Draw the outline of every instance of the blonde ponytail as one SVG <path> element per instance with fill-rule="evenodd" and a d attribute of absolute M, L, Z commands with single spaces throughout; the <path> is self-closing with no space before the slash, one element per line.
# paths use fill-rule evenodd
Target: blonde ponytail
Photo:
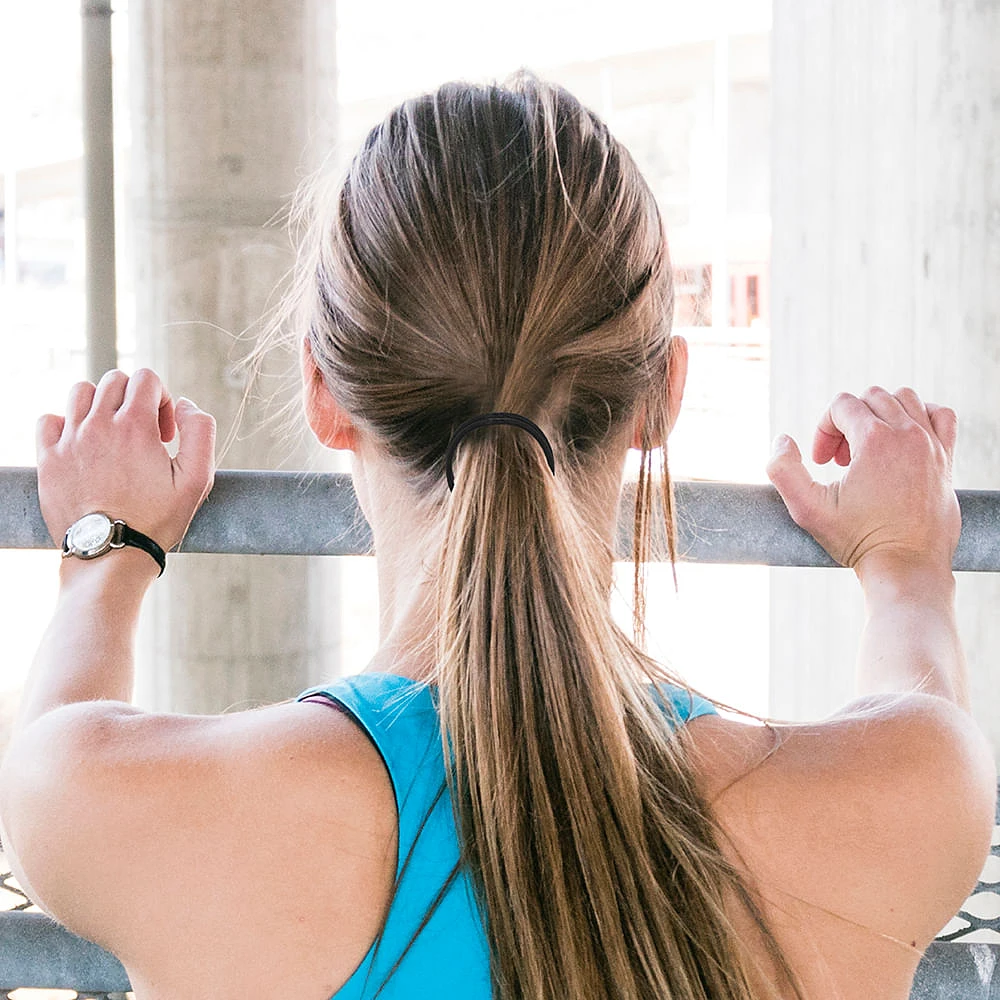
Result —
<path fill-rule="evenodd" d="M 614 510 L 625 451 L 637 422 L 646 429 L 636 511 L 637 567 L 654 532 L 652 450 L 665 439 L 672 297 L 671 270 L 656 203 L 631 160 L 597 118 L 562 91 L 521 76 L 505 88 L 452 85 L 401 106 L 367 137 L 331 213 L 319 210 L 303 256 L 298 286 L 310 347 L 335 399 L 405 467 L 415 495 L 444 524 L 437 573 L 437 677 L 449 783 L 463 847 L 487 927 L 496 1000 L 753 1000 L 747 954 L 729 919 L 733 905 L 748 907 L 789 983 L 791 976 L 738 874 L 720 849 L 710 811 L 697 792 L 686 729 L 671 727 L 656 687 L 667 675 L 614 625 L 609 608 Z M 445 483 L 446 449 L 457 427 L 492 410 L 516 413 L 540 426 L 554 452 L 555 476 L 543 450 L 523 426 L 493 425 L 469 429 L 454 450 L 454 492 Z M 667 544 L 673 537 L 669 480 L 662 479 Z"/>
<path fill-rule="evenodd" d="M 659 678 L 645 657 L 616 629 L 608 613 L 607 560 L 578 542 L 589 530 L 574 513 L 568 469 L 553 478 L 532 442 L 506 427 L 487 429 L 465 444 L 441 554 L 438 621 L 441 713 L 466 861 L 475 874 L 488 924 L 497 997 L 507 1000 L 526 998 L 750 998 L 726 912 L 726 891 L 736 876 L 719 851 L 704 803 L 699 799 L 680 736 L 671 732 L 651 684 Z"/>

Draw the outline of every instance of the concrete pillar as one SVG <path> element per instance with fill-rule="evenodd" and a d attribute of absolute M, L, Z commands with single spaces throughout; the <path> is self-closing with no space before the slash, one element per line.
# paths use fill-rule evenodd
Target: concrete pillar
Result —
<path fill-rule="evenodd" d="M 115 208 L 114 123 L 113 111 L 111 5 L 110 0 L 83 0 L 81 10 L 84 171 L 84 193 L 86 256 L 85 278 L 86 292 L 87 378 L 95 382 L 107 371 L 117 367 Z"/>
<path fill-rule="evenodd" d="M 173 393 L 189 396 L 217 416 L 224 468 L 318 467 L 298 428 L 278 419 L 267 400 L 278 390 L 277 406 L 294 390 L 295 357 L 277 358 L 241 417 L 246 380 L 234 363 L 245 354 L 293 260 L 283 218 L 298 181 L 331 149 L 335 111 L 335 13 L 333 0 L 243 0 L 142 0 L 129 6 L 131 23 L 137 324 L 137 360 L 161 371 Z M 148 658 L 140 673 L 138 699 L 149 707 L 189 712 L 212 712 L 292 696 L 317 678 L 337 674 L 335 639 L 338 609 L 334 563 L 316 558 L 174 556 L 158 586 L 145 629 Z"/>
<path fill-rule="evenodd" d="M 773 297 L 772 430 L 792 432 L 806 447 L 821 410 L 837 390 L 863 391 L 871 383 L 915 386 L 926 398 L 955 406 L 961 419 L 956 486 L 1000 489 L 1000 5 L 969 0 L 904 3 L 888 0 L 775 0 L 773 39 Z M 801 719 L 823 715 L 852 696 L 855 644 L 862 613 L 852 573 L 774 570 L 772 574 L 772 714 Z M 969 655 L 975 711 L 1000 746 L 1000 578 L 968 576 L 959 580 L 960 622 Z"/>

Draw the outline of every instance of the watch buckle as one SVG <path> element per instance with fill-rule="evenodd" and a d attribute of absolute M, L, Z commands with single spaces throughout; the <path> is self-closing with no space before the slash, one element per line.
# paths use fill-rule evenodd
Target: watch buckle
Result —
<path fill-rule="evenodd" d="M 123 540 L 123 536 L 126 524 L 123 520 L 116 519 L 112 521 L 112 532 L 109 547 L 112 549 L 119 549 L 125 547 L 125 543 Z"/>

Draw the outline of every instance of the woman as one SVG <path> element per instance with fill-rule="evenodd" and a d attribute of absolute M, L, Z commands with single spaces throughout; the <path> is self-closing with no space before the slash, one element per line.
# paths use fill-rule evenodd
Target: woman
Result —
<path fill-rule="evenodd" d="M 379 565 L 381 643 L 368 673 L 306 693 L 300 701 L 211 719 L 153 715 L 131 709 L 132 635 L 143 592 L 160 569 L 157 548 L 177 544 L 212 482 L 213 421 L 188 401 L 173 401 L 150 371 L 75 386 L 65 415 L 39 422 L 40 499 L 54 539 L 93 511 L 122 519 L 135 534 L 105 558 L 64 560 L 59 604 L 40 650 L 3 775 L 4 838 L 29 891 L 60 921 L 118 953 L 141 1000 L 242 997 L 654 998 L 903 1000 L 922 950 L 963 901 L 989 848 L 995 781 L 991 752 L 969 716 L 950 569 L 960 518 L 949 480 L 956 417 L 907 390 L 837 396 L 820 422 L 812 455 L 848 467 L 839 485 L 814 484 L 789 438 L 779 440 L 769 471 L 795 519 L 860 578 L 867 604 L 858 700 L 822 724 L 761 727 L 718 716 L 712 706 L 675 684 L 613 625 L 608 606 L 616 509 L 627 449 L 643 451 L 636 524 L 640 556 L 651 538 L 652 452 L 663 445 L 680 406 L 688 358 L 683 340 L 670 338 L 671 271 L 657 206 L 631 160 L 598 119 L 562 91 L 522 78 L 508 88 L 451 86 L 403 105 L 370 133 L 333 204 L 318 200 L 301 255 L 297 299 L 308 420 L 324 445 L 353 452 L 355 489 L 375 534 Z M 90 521 L 69 531 L 65 549 L 88 556 Z M 181 448 L 172 461 L 162 445 L 178 430 Z"/>

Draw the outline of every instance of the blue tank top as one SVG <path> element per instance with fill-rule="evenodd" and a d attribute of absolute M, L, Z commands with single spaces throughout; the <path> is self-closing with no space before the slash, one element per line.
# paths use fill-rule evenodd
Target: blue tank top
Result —
<path fill-rule="evenodd" d="M 397 887 L 381 936 L 332 1000 L 407 1000 L 490 1000 L 491 990 L 488 942 L 467 872 L 458 867 L 459 841 L 447 787 L 437 708 L 431 687 L 397 675 L 365 673 L 306 690 L 297 700 L 324 698 L 344 708 L 368 735 L 383 758 L 394 788 L 398 817 Z M 673 685 L 661 685 L 666 717 L 674 725 L 717 711 L 710 702 Z"/>

